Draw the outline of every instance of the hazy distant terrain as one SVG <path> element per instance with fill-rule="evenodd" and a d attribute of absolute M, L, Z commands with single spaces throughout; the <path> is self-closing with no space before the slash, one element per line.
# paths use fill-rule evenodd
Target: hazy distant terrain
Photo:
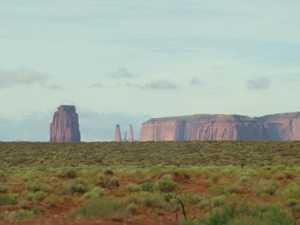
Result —
<path fill-rule="evenodd" d="M 140 124 L 148 118 L 146 116 L 134 115 L 127 114 L 121 113 L 112 113 L 102 114 L 94 112 L 89 111 L 85 111 L 80 114 L 80 128 L 82 132 L 83 136 L 83 141 L 102 141 L 113 140 L 114 136 L 114 132 L 115 126 L 118 122 L 124 130 L 127 129 L 129 124 L 133 124 L 133 125 L 137 134 L 137 136 L 140 129 Z M 0 141 L 49 141 L 49 128 L 50 122 L 52 118 L 52 113 L 42 113 L 40 114 L 36 113 L 18 119 L 0 118 Z"/>

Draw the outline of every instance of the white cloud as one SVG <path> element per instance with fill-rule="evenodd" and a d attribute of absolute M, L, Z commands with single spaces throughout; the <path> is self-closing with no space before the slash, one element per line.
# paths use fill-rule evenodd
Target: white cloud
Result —
<path fill-rule="evenodd" d="M 131 72 L 126 68 L 119 68 L 119 69 L 113 72 L 108 74 L 108 77 L 114 79 L 126 79 L 133 78 L 137 77 L 137 75 Z"/>
<path fill-rule="evenodd" d="M 170 81 L 166 80 L 159 80 L 155 81 L 149 82 L 143 85 L 142 89 L 161 90 L 174 90 L 178 88 L 178 86 L 174 83 Z"/>
<path fill-rule="evenodd" d="M 89 86 L 89 88 L 104 88 L 108 87 L 104 84 L 100 82 L 96 82 L 98 83 L 95 83 Z"/>
<path fill-rule="evenodd" d="M 6 70 L 0 70 L 0 87 L 5 88 L 11 87 L 19 85 L 24 85 L 41 84 L 41 85 L 45 84 L 47 79 L 49 78 L 47 77 L 48 76 L 33 70 L 21 69 L 19 70 L 8 71 Z"/>
<path fill-rule="evenodd" d="M 171 81 L 165 80 L 157 80 L 153 81 L 145 82 L 144 84 L 134 83 L 129 83 L 129 82 L 124 85 L 129 88 L 137 88 L 143 90 L 173 90 L 178 89 L 178 85 L 175 83 Z"/>
<path fill-rule="evenodd" d="M 63 90 L 64 88 L 63 87 L 59 85 L 53 84 L 49 85 L 47 84 L 43 86 L 47 88 L 50 90 Z"/>
<path fill-rule="evenodd" d="M 247 82 L 247 86 L 249 90 L 266 90 L 270 88 L 272 81 L 270 79 L 263 77 L 255 79 L 251 80 L 248 80 Z"/>
<path fill-rule="evenodd" d="M 205 84 L 200 78 L 196 77 L 192 77 L 192 79 L 190 81 L 190 85 L 195 86 L 204 86 Z"/>
<path fill-rule="evenodd" d="M 29 86 L 37 84 L 45 88 L 52 90 L 58 90 L 62 89 L 62 87 L 58 85 L 53 84 L 49 84 L 48 79 L 49 81 L 49 76 L 46 74 L 39 72 L 35 70 L 27 69 L 18 69 L 16 70 L 0 70 L 0 89 L 3 88 L 11 88 L 13 87 L 22 85 L 23 86 Z"/>

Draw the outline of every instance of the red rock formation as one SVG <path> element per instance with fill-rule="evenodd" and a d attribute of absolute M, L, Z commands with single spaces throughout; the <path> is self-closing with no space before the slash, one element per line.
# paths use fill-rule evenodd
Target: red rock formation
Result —
<path fill-rule="evenodd" d="M 286 114 L 279 114 L 261 117 L 253 118 L 245 116 L 233 115 L 198 115 L 181 117 L 165 118 L 151 119 L 142 125 L 141 136 L 141 141 L 169 141 L 180 140 L 184 141 L 193 140 L 300 140 L 300 113 L 288 113 Z"/>
<path fill-rule="evenodd" d="M 75 142 L 80 142 L 81 138 L 79 127 L 79 120 L 77 112 L 76 114 L 76 110 L 75 106 L 73 106 L 61 105 L 55 113 L 53 119 L 53 120 L 50 126 L 50 142 L 53 143 Z"/>
<path fill-rule="evenodd" d="M 261 122 L 263 122 L 264 126 L 264 137 L 268 139 L 269 140 L 300 140 L 300 112 L 298 113 L 290 113 L 271 115 L 260 118 Z"/>
<path fill-rule="evenodd" d="M 115 142 L 122 142 L 122 138 L 120 125 L 116 125 L 115 136 Z"/>

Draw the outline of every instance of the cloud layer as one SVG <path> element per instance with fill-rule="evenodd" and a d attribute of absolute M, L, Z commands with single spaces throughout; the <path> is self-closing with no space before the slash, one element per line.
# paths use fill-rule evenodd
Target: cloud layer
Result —
<path fill-rule="evenodd" d="M 175 90 L 179 87 L 174 81 L 165 79 L 148 80 L 146 77 L 142 77 L 135 74 L 126 68 L 119 68 L 119 69 L 115 71 L 108 74 L 108 78 L 110 78 L 110 79 L 103 82 L 96 82 L 90 85 L 89 88 L 118 88 L 122 87 L 133 88 L 143 90 Z M 111 81 L 112 78 L 115 81 Z"/>
<path fill-rule="evenodd" d="M 4 70 L 0 70 L 0 87 L 3 88 L 7 88 L 20 85 L 27 85 L 38 84 L 43 85 L 47 82 L 48 76 L 39 72 L 32 70 L 24 69 L 20 69 L 18 70 L 10 71 Z"/>
<path fill-rule="evenodd" d="M 272 83 L 273 82 L 269 79 L 265 77 L 261 77 L 261 78 L 254 79 L 252 80 L 248 80 L 247 83 L 247 88 L 250 90 L 266 90 L 270 88 Z"/>
<path fill-rule="evenodd" d="M 152 90 L 174 90 L 178 88 L 178 86 L 173 82 L 166 80 L 159 80 L 155 81 L 152 81 L 144 84 L 141 88 L 147 90 L 147 89 Z"/>
<path fill-rule="evenodd" d="M 107 75 L 109 78 L 116 79 L 123 79 L 136 78 L 137 76 L 137 75 L 131 72 L 126 68 L 119 68 L 119 69 L 115 71 L 110 73 Z"/>
<path fill-rule="evenodd" d="M 192 77 L 192 79 L 190 81 L 190 85 L 193 86 L 204 86 L 205 84 L 200 78 L 196 77 Z"/>
<path fill-rule="evenodd" d="M 300 1 L 294 0 L 281 1 L 237 0 L 216 0 L 207 1 L 191 0 L 184 1 L 180 0 L 166 1 L 157 0 L 145 1 L 136 0 L 126 1 L 122 0 L 48 1 L 26 0 L 26 4 L 20 4 L 21 0 L 1 1 L 0 14 L 1 33 L 0 38 L 0 68 L 19 68 L 26 67 L 43 70 L 39 72 L 27 70 L 26 78 L 14 75 L 20 71 L 1 71 L 0 88 L 1 113 L 18 117 L 21 113 L 29 113 L 40 110 L 46 111 L 60 104 L 65 99 L 70 99 L 80 105 L 101 112 L 113 112 L 117 111 L 162 116 L 201 113 L 238 113 L 255 115 L 283 111 L 292 111 L 300 109 L 295 100 L 300 94 L 300 67 L 299 63 L 300 53 Z M 296 81 L 288 82 L 289 74 L 297 74 Z M 62 92 L 60 87 L 52 83 L 56 81 L 65 88 Z"/>
<path fill-rule="evenodd" d="M 49 75 L 39 72 L 35 70 L 27 69 L 19 69 L 15 70 L 0 70 L 0 88 L 11 88 L 17 86 L 29 86 L 34 85 L 36 84 L 48 89 L 53 90 L 60 90 L 63 88 L 60 86 L 55 84 L 51 84 L 49 81 Z"/>

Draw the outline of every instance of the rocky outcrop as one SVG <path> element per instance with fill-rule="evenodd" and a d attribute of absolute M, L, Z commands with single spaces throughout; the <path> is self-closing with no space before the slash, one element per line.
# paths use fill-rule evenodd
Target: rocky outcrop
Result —
<path fill-rule="evenodd" d="M 122 138 L 120 125 L 116 125 L 115 134 L 115 142 L 122 142 Z"/>
<path fill-rule="evenodd" d="M 58 109 L 55 113 L 53 119 L 53 120 L 50 126 L 50 142 L 53 143 L 75 142 L 80 142 L 81 138 L 79 127 L 79 120 L 77 112 L 76 114 L 76 110 L 75 106 L 63 105 L 58 108 Z"/>
<path fill-rule="evenodd" d="M 179 117 L 164 118 L 152 119 L 146 122 L 142 125 L 141 136 L 141 141 L 177 141 L 204 140 L 300 140 L 300 113 L 287 113 L 285 114 L 278 114 L 259 117 L 252 117 L 237 115 L 198 115 Z"/>

